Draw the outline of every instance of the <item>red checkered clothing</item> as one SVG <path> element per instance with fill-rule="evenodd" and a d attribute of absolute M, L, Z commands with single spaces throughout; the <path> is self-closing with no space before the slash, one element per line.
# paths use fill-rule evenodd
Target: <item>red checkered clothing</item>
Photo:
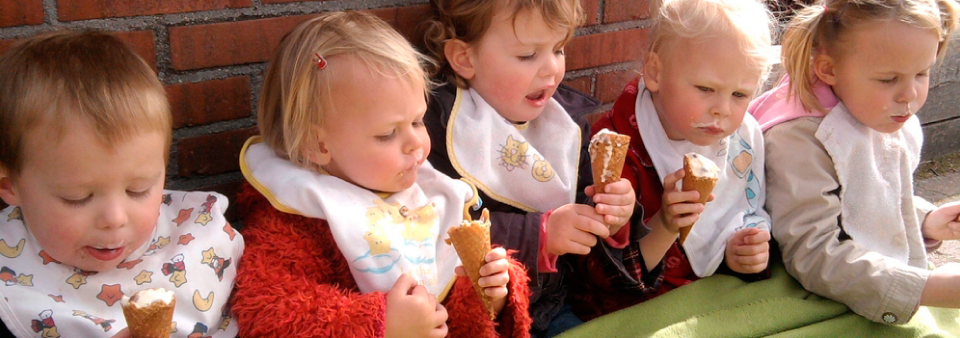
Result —
<path fill-rule="evenodd" d="M 579 278 L 571 278 L 568 300 L 577 316 L 585 321 L 647 300 L 698 279 L 678 243 L 674 242 L 659 264 L 651 270 L 646 269 L 639 248 L 639 240 L 650 230 L 641 224 L 634 224 L 624 227 L 620 232 L 627 231 L 629 240 L 621 247 L 614 247 L 603 241 L 593 248 L 590 254 L 576 259 L 573 275 Z M 634 213 L 643 212 L 643 224 L 660 210 L 663 187 L 639 134 L 635 116 L 635 110 L 638 93 L 638 79 L 633 79 L 615 103 L 613 109 L 598 120 L 591 128 L 591 132 L 595 133 L 604 128 L 631 137 L 630 149 L 625 160 L 622 176 L 630 181 L 637 195 L 637 200 L 641 208 Z"/>

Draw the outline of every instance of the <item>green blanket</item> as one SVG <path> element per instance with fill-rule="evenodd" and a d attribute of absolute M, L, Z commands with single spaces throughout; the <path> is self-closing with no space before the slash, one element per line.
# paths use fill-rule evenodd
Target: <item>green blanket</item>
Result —
<path fill-rule="evenodd" d="M 560 338 L 591 337 L 749 337 L 753 336 L 812 337 L 854 336 L 873 337 L 960 336 L 960 310 L 922 307 L 908 324 L 897 326 L 874 323 L 850 311 L 845 305 L 816 295 L 806 290 L 786 272 L 778 258 L 772 266 L 772 275 L 769 279 L 748 284 L 733 276 L 715 275 L 684 286 L 646 302 L 593 320 L 564 333 Z"/>

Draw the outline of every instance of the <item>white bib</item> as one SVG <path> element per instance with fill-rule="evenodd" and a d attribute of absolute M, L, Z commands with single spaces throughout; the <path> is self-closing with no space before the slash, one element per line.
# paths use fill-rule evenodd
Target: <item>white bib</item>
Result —
<path fill-rule="evenodd" d="M 872 250 L 912 266 L 926 267 L 926 254 L 922 245 L 910 247 L 908 243 L 922 243 L 921 225 L 913 202 L 912 172 L 918 167 L 923 139 L 921 126 L 917 116 L 912 116 L 898 132 L 886 134 L 878 132 L 864 125 L 852 117 L 841 102 L 826 115 L 814 135 L 822 143 L 834 162 L 841 189 L 841 226 L 853 240 Z"/>
<path fill-rule="evenodd" d="M 472 89 L 464 90 L 457 88 L 457 95 L 447 127 L 447 148 L 450 161 L 463 178 L 494 199 L 528 212 L 544 212 L 574 202 L 577 188 L 577 180 L 581 141 L 581 129 L 554 98 L 550 98 L 541 114 L 535 119 L 518 127 L 502 117 Z"/>
<path fill-rule="evenodd" d="M 745 114 L 741 125 L 736 132 L 714 144 L 706 146 L 698 146 L 685 140 L 681 141 L 669 140 L 659 119 L 649 91 L 644 90 L 637 98 L 635 113 L 642 140 L 662 183 L 666 176 L 682 168 L 684 153 L 696 152 L 714 161 L 720 169 L 719 180 L 713 191 L 716 199 L 705 204 L 705 208 L 683 244 L 683 248 L 696 275 L 702 277 L 712 275 L 723 260 L 727 241 L 739 228 L 754 227 L 770 231 L 770 217 L 762 207 L 765 200 L 764 153 L 762 134 L 759 125 L 751 115 Z M 638 87 L 644 88 L 641 82 Z"/>
<path fill-rule="evenodd" d="M 243 238 L 224 219 L 223 212 L 227 207 L 227 199 L 218 193 L 165 191 L 157 225 L 151 238 L 115 269 L 97 272 L 87 272 L 62 264 L 45 253 L 24 225 L 18 207 L 7 207 L 0 215 L 0 313 L 7 328 L 17 337 L 111 337 L 127 326 L 119 300 L 143 289 L 162 287 L 175 293 L 176 299 L 172 337 L 186 337 L 193 333 L 209 336 L 235 337 L 239 331 L 226 306 L 232 290 L 237 266 L 243 251 Z"/>
<path fill-rule="evenodd" d="M 461 263 L 453 247 L 445 243 L 448 228 L 460 224 L 464 217 L 465 205 L 475 200 L 475 191 L 470 185 L 443 175 L 426 162 L 418 170 L 417 183 L 407 189 L 382 198 L 377 194 L 336 177 L 305 169 L 279 157 L 265 145 L 259 142 L 259 137 L 250 138 L 241 155 L 241 168 L 246 179 L 266 197 L 279 211 L 326 220 L 339 249 L 350 265 L 353 277 L 362 293 L 389 291 L 401 274 L 408 273 L 435 295 L 442 297 L 454 278 L 454 268 Z"/>

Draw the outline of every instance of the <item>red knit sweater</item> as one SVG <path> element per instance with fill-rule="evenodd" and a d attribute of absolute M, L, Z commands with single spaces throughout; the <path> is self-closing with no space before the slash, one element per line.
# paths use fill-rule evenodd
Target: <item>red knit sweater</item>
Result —
<path fill-rule="evenodd" d="M 240 329 L 240 335 L 246 337 L 279 336 L 339 337 L 383 337 L 385 328 L 386 293 L 377 292 L 361 294 L 351 274 L 348 263 L 339 252 L 326 221 L 279 212 L 256 190 L 247 183 L 238 196 L 235 208 L 240 211 L 244 224 L 241 230 L 247 245 L 240 264 L 232 304 Z M 450 337 L 528 337 L 531 321 L 528 312 L 528 277 L 521 265 L 509 257 L 511 262 L 508 303 L 495 323 L 489 319 L 468 278 L 459 277 L 444 303 L 449 316 L 448 323 Z"/>

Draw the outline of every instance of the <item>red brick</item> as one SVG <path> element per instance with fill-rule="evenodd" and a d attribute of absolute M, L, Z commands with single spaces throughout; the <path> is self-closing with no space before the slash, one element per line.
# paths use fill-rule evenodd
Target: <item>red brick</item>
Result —
<path fill-rule="evenodd" d="M 586 26 L 597 24 L 598 2 L 600 0 L 582 0 L 581 2 L 583 11 L 585 16 L 585 21 L 583 25 Z"/>
<path fill-rule="evenodd" d="M 133 31 L 131 32 L 113 32 L 112 34 L 131 45 L 138 54 L 156 71 L 157 63 L 154 35 L 152 31 Z"/>
<path fill-rule="evenodd" d="M 43 23 L 44 16 L 42 0 L 0 0 L 0 27 L 27 25 L 37 25 Z"/>
<path fill-rule="evenodd" d="M 596 92 L 596 97 L 604 103 L 610 103 L 616 100 L 622 92 L 626 84 L 631 80 L 639 76 L 638 69 L 636 67 L 626 70 L 618 71 L 597 75 Z"/>
<path fill-rule="evenodd" d="M 605 115 L 608 111 L 604 111 L 594 112 L 586 115 L 585 118 L 587 122 L 590 126 L 594 125 L 599 119 Z"/>
<path fill-rule="evenodd" d="M 419 25 L 427 18 L 429 11 L 429 5 L 420 5 L 418 6 L 413 6 L 394 8 L 379 8 L 367 10 L 365 12 L 376 16 L 388 23 L 410 41 L 414 44 L 422 45 L 422 37 L 419 33 Z"/>
<path fill-rule="evenodd" d="M 127 43 L 155 70 L 157 62 L 154 41 L 154 37 L 152 31 L 134 31 L 132 32 L 111 32 L 117 37 Z M 0 53 L 4 52 L 22 39 L 15 39 L 13 40 L 0 40 Z"/>
<path fill-rule="evenodd" d="M 193 126 L 246 117 L 252 115 L 251 102 L 250 81 L 249 77 L 244 76 L 225 79 L 183 84 L 169 85 L 166 89 L 171 105 L 174 121 L 174 128 L 179 128 L 187 126 Z"/>
<path fill-rule="evenodd" d="M 239 154 L 243 144 L 250 137 L 257 133 L 257 127 L 247 128 L 203 135 L 181 140 L 177 145 L 178 152 L 179 174 L 185 177 L 191 177 L 201 175 L 211 175 L 234 171 L 239 169 Z"/>
<path fill-rule="evenodd" d="M 61 21 L 67 21 L 104 18 L 162 14 L 177 13 L 234 8 L 250 7 L 252 4 L 251 0 L 205 0 L 201 1 L 193 0 L 141 0 L 137 1 L 119 0 L 58 0 L 58 16 Z"/>
<path fill-rule="evenodd" d="M 649 4 L 649 0 L 607 0 L 605 4 L 604 15 L 604 22 L 608 23 L 631 20 L 638 20 L 650 17 Z"/>
<path fill-rule="evenodd" d="M 312 15 L 297 16 L 191 26 L 173 27 L 169 28 L 171 55 L 171 63 L 174 69 L 183 70 L 204 68 L 266 61 L 270 57 L 283 36 L 301 22 L 314 16 Z"/>
<path fill-rule="evenodd" d="M 424 45 L 422 35 L 419 30 L 420 24 L 428 18 L 430 9 L 429 5 L 423 5 L 419 6 L 414 6 L 402 7 L 398 9 L 396 22 L 391 24 L 413 44 L 419 46 Z"/>
<path fill-rule="evenodd" d="M 588 95 L 592 95 L 592 91 L 590 89 L 591 84 L 591 80 L 592 80 L 590 76 L 584 76 L 586 77 L 581 77 L 569 80 L 564 80 L 562 83 Z"/>
<path fill-rule="evenodd" d="M 9 39 L 7 40 L 0 40 L 0 54 L 4 53 L 5 52 L 13 46 L 16 42 L 21 41 L 17 39 Z"/>
<path fill-rule="evenodd" d="M 624 62 L 636 61 L 640 59 L 644 47 L 647 43 L 648 33 L 646 28 L 636 28 L 627 30 L 585 35 L 574 37 L 564 50 L 567 54 L 566 65 L 567 71 Z"/>

